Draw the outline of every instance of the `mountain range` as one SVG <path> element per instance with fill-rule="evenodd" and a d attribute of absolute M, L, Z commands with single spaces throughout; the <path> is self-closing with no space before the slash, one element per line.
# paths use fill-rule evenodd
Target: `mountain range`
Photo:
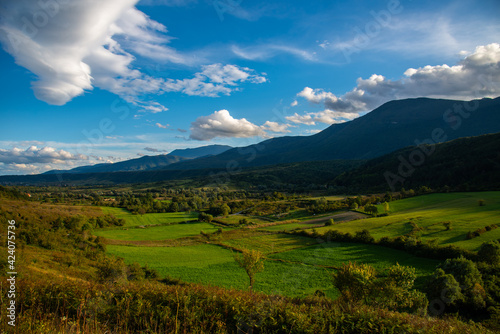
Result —
<path fill-rule="evenodd" d="M 184 160 L 194 159 L 202 157 L 208 157 L 222 153 L 232 148 L 231 146 L 223 145 L 210 145 L 197 148 L 187 149 L 177 149 L 166 155 L 146 156 L 115 163 L 107 163 L 78 167 L 68 170 L 52 170 L 45 173 L 46 174 L 77 173 L 104 173 L 111 172 L 134 171 L 138 171 L 157 170 Z"/>
<path fill-rule="evenodd" d="M 471 137 L 500 132 L 500 98 L 462 101 L 422 98 L 390 101 L 363 116 L 348 122 L 332 125 L 319 133 L 311 136 L 288 136 L 270 139 L 254 145 L 236 148 L 220 145 L 212 145 L 194 149 L 176 150 L 167 155 L 147 156 L 118 163 L 79 167 L 69 171 L 52 171 L 43 176 L 0 176 L 0 183 L 33 182 L 58 182 L 50 174 L 57 174 L 59 183 L 62 175 L 69 181 L 83 180 L 87 179 L 93 182 L 119 182 L 126 179 L 135 182 L 154 182 L 156 178 L 160 180 L 205 176 L 216 172 L 234 175 L 248 169 L 256 171 L 256 166 L 270 167 L 259 170 L 261 176 L 263 170 L 270 173 L 275 165 L 320 161 L 337 161 L 335 171 L 340 174 L 350 168 L 358 167 L 361 162 L 382 156 L 406 147 L 444 142 L 463 137 Z M 299 164 L 294 167 L 295 171 L 311 164 Z M 460 155 L 468 153 L 455 148 L 454 153 Z M 354 161 L 350 164 L 338 163 L 340 161 Z M 69 177 L 70 174 L 83 174 L 79 176 Z M 330 181 L 336 176 L 329 174 Z M 121 176 L 111 174 L 120 172 Z M 125 172 L 135 174 L 127 176 Z M 107 175 L 96 175 L 103 172 Z"/>
<path fill-rule="evenodd" d="M 500 132 L 500 98 L 475 100 L 471 102 L 423 98 L 389 101 L 366 115 L 345 123 L 335 124 L 317 134 L 310 136 L 282 137 L 270 139 L 257 144 L 241 148 L 234 148 L 216 156 L 181 162 L 169 166 L 165 169 L 227 168 L 225 166 L 251 167 L 305 161 L 348 159 L 369 159 L 383 155 L 404 147 L 411 146 L 432 138 L 434 131 L 441 129 L 443 133 L 440 142 L 458 138 Z"/>

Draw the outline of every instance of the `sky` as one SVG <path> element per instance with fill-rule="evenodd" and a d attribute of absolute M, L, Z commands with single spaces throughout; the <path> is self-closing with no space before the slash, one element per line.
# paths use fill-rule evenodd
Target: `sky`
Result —
<path fill-rule="evenodd" d="M 245 146 L 275 137 L 312 135 L 334 124 L 350 121 L 367 113 L 390 100 L 418 97 L 444 98 L 466 100 L 500 96 L 500 6 L 498 0 L 470 1 L 399 1 L 267 0 L 0 0 L 0 107 L 0 175 L 41 173 L 53 169 L 67 169 L 90 164 L 121 161 L 147 155 L 166 154 L 174 150 L 217 144 Z"/>

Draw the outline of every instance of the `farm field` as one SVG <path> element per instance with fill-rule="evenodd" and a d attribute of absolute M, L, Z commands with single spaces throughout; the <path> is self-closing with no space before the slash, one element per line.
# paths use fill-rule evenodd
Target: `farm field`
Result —
<path fill-rule="evenodd" d="M 305 228 L 313 226 L 319 226 L 323 225 L 331 218 L 337 223 L 360 219 L 367 217 L 366 215 L 361 213 L 348 211 L 339 211 L 335 212 L 329 213 L 304 217 L 298 221 L 295 221 L 288 224 L 281 224 L 270 226 L 268 226 L 261 228 L 270 231 L 281 231 L 285 230 L 287 231 L 292 230 L 298 228 Z"/>
<path fill-rule="evenodd" d="M 101 230 L 95 230 L 94 235 L 110 239 L 131 241 L 150 240 L 159 240 L 174 239 L 198 235 L 202 231 L 206 233 L 212 233 L 217 231 L 219 228 L 207 223 L 199 222 L 193 222 L 189 223 L 154 226 L 147 226 L 144 228 L 138 228 L 134 227 L 128 228 L 120 228 Z"/>
<path fill-rule="evenodd" d="M 425 279 L 435 268 L 439 261 L 420 258 L 401 252 L 378 246 L 343 243 L 333 243 L 327 246 L 307 246 L 308 242 L 304 240 L 298 240 L 296 244 L 302 244 L 306 247 L 269 255 L 269 259 L 265 260 L 263 272 L 257 274 L 254 289 L 266 293 L 282 294 L 289 296 L 300 296 L 311 295 L 318 289 L 326 293 L 330 297 L 335 298 L 338 294 L 331 281 L 332 267 L 337 267 L 346 262 L 353 261 L 368 263 L 381 270 L 394 264 L 409 265 L 416 267 L 418 276 L 417 284 Z M 136 262 L 156 269 L 162 277 L 176 278 L 188 282 L 242 289 L 246 289 L 248 285 L 248 278 L 243 269 L 238 266 L 233 257 L 233 252 L 216 245 L 206 244 L 178 247 L 141 247 L 108 245 L 108 253 L 124 258 L 126 263 Z M 252 247 L 252 241 L 245 245 L 252 249 L 263 249 L 259 246 Z M 285 260 L 285 262 L 275 260 Z"/>
<path fill-rule="evenodd" d="M 253 223 L 258 225 L 267 223 L 271 222 L 267 219 L 262 219 L 258 217 L 254 216 L 250 216 L 239 214 L 232 214 L 234 215 L 229 215 L 226 217 L 217 217 L 215 220 L 222 223 L 229 225 L 239 225 L 239 221 L 243 219 L 246 219 L 248 223 Z"/>
<path fill-rule="evenodd" d="M 199 215 L 195 212 L 190 213 L 184 212 L 154 213 L 149 213 L 142 215 L 135 215 L 131 213 L 125 209 L 121 208 L 107 207 L 101 207 L 101 210 L 106 214 L 110 214 L 115 216 L 115 217 L 124 219 L 126 222 L 125 226 L 138 226 L 155 225 L 173 223 L 183 222 L 196 220 Z"/>
<path fill-rule="evenodd" d="M 236 264 L 232 252 L 219 246 L 203 244 L 194 246 L 176 247 L 137 247 L 109 245 L 108 253 L 124 258 L 126 263 L 136 262 L 156 269 L 162 277 L 176 278 L 188 282 L 220 286 L 229 288 L 244 289 L 248 288 L 248 278 L 244 270 Z M 317 290 L 322 290 L 328 297 L 337 298 L 338 292 L 333 286 L 331 279 L 332 269 L 325 268 L 300 262 L 296 263 L 285 263 L 267 259 L 264 264 L 264 271 L 256 275 L 254 290 L 266 293 L 279 294 L 290 296 L 301 296 L 312 295 Z"/>
<path fill-rule="evenodd" d="M 390 215 L 385 217 L 368 218 L 316 229 L 320 233 L 331 229 L 340 231 L 353 233 L 366 229 L 377 239 L 384 237 L 394 237 L 410 233 L 416 225 L 419 229 L 417 233 L 423 241 L 435 240 L 442 245 L 448 245 L 452 244 L 470 250 L 476 250 L 483 242 L 500 239 L 500 229 L 494 229 L 470 240 L 466 240 L 466 233 L 486 226 L 500 223 L 500 192 L 478 192 L 476 193 L 447 193 L 426 195 L 390 202 Z M 451 228 L 447 231 L 444 222 L 451 222 Z M 486 206 L 479 206 L 478 201 L 481 199 L 485 201 Z M 383 208 L 379 205 L 379 212 L 383 212 Z"/>
<path fill-rule="evenodd" d="M 404 266 L 411 266 L 416 268 L 416 272 L 418 276 L 417 283 L 425 280 L 425 278 L 433 272 L 440 261 L 417 257 L 408 253 L 380 246 L 355 243 L 333 242 L 329 242 L 319 245 L 313 245 L 302 248 L 269 255 L 269 258 L 275 259 L 279 259 L 292 262 L 332 267 L 339 267 L 344 263 L 351 262 L 366 263 L 381 271 L 397 263 Z"/>
<path fill-rule="evenodd" d="M 256 236 L 246 238 L 227 240 L 222 241 L 222 244 L 230 246 L 239 249 L 255 249 L 265 254 L 269 254 L 291 250 L 296 248 L 307 247 L 305 246 L 316 244 L 314 239 L 305 237 L 288 235 L 286 234 L 272 234 L 268 235 Z"/>

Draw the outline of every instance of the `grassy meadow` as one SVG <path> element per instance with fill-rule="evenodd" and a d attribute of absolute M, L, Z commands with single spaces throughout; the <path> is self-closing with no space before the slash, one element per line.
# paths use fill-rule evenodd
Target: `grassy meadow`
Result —
<path fill-rule="evenodd" d="M 135 215 L 131 213 L 127 210 L 123 208 L 105 207 L 101 207 L 101 210 L 106 214 L 110 214 L 115 216 L 115 217 L 124 219 L 126 223 L 125 226 L 136 226 L 159 225 L 164 224 L 184 222 L 196 220 L 199 215 L 195 212 L 188 213 L 186 212 L 180 212 L 158 213 L 149 213 L 142 215 Z"/>
<path fill-rule="evenodd" d="M 370 231 L 371 235 L 377 239 L 384 237 L 394 237 L 410 233 L 417 227 L 416 234 L 420 236 L 423 241 L 434 241 L 441 245 L 454 245 L 471 250 L 476 250 L 483 242 L 500 239 L 500 229 L 494 229 L 470 240 L 466 240 L 466 233 L 486 226 L 500 223 L 500 192 L 480 192 L 476 193 L 443 193 L 418 196 L 389 203 L 390 207 L 389 216 L 363 219 L 316 229 L 321 233 L 331 229 L 353 233 L 366 229 Z M 478 201 L 482 199 L 486 202 L 484 206 L 479 206 Z M 449 231 L 445 226 L 446 221 L 451 223 Z M 383 212 L 383 206 L 379 205 L 379 212 Z"/>
<path fill-rule="evenodd" d="M 174 239 L 198 235 L 203 231 L 214 236 L 209 238 L 198 238 L 188 245 L 172 244 L 167 247 L 136 243 L 135 245 L 111 244 L 107 246 L 107 253 L 124 258 L 126 263 L 136 262 L 157 269 L 161 276 L 179 279 L 183 281 L 231 288 L 244 289 L 248 286 L 248 278 L 243 269 L 236 264 L 233 250 L 253 249 L 262 252 L 266 257 L 264 271 L 257 275 L 254 290 L 266 293 L 277 293 L 289 296 L 304 296 L 313 294 L 317 290 L 321 290 L 331 297 L 337 296 L 338 291 L 332 286 L 331 275 L 335 269 L 348 262 L 368 263 L 381 272 L 393 264 L 416 267 L 417 285 L 421 285 L 435 269 L 439 261 L 417 257 L 406 252 L 374 245 L 340 242 L 319 243 L 313 238 L 281 233 L 280 231 L 324 224 L 326 218 L 335 216 L 335 224 L 328 227 L 316 227 L 319 233 L 332 229 L 353 233 L 367 228 L 376 239 L 386 236 L 393 237 L 415 232 L 425 241 L 435 240 L 442 245 L 452 244 L 472 250 L 476 249 L 482 242 L 500 238 L 500 229 L 487 232 L 471 240 L 464 240 L 468 231 L 499 222 L 500 202 L 500 192 L 465 193 L 431 194 L 390 202 L 390 215 L 383 217 L 369 218 L 359 213 L 342 211 L 317 215 L 308 214 L 305 210 L 295 210 L 286 218 L 296 218 L 288 224 L 275 220 L 280 225 L 266 226 L 273 221 L 261 219 L 251 228 L 246 227 L 225 229 L 222 234 L 217 234 L 218 227 L 211 224 L 198 222 L 155 226 L 147 225 L 172 223 L 194 218 L 195 214 L 180 213 L 132 215 L 120 209 L 106 208 L 108 212 L 126 220 L 128 224 L 122 228 L 96 230 L 94 234 L 112 240 L 139 241 Z M 253 222 L 256 217 L 241 215 L 232 215 L 216 219 L 235 226 L 241 218 Z M 446 230 L 444 222 L 451 222 L 450 230 Z M 485 200 L 485 206 L 478 206 L 479 199 Z M 379 212 L 383 211 L 383 207 L 379 205 Z M 147 228 L 136 228 L 142 224 Z"/>
<path fill-rule="evenodd" d="M 153 226 L 146 226 L 142 228 L 135 227 L 125 228 L 126 227 L 102 230 L 95 230 L 94 235 L 109 239 L 130 241 L 153 240 L 164 240 L 175 239 L 192 236 L 199 235 L 201 231 L 208 233 L 212 233 L 217 231 L 218 227 L 207 223 L 199 222 L 192 222 L 188 223 L 184 223 L 167 225 Z"/>

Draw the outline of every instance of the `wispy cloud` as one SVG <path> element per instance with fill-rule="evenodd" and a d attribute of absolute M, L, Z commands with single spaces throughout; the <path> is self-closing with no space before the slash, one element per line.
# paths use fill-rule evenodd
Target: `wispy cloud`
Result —
<path fill-rule="evenodd" d="M 264 77 L 247 68 L 217 64 L 203 66 L 201 72 L 197 73 L 190 79 L 169 79 L 145 73 L 133 65 L 138 56 L 162 62 L 196 67 L 200 65 L 200 57 L 181 53 L 168 45 L 172 38 L 167 35 L 167 28 L 134 7 L 138 0 L 82 1 L 56 2 L 50 14 L 44 24 L 29 22 L 28 18 L 36 17 L 36 13 L 41 10 L 39 1 L 29 0 L 5 3 L 1 12 L 0 29 L 0 41 L 6 51 L 14 57 L 17 64 L 26 68 L 37 76 L 32 85 L 36 98 L 53 105 L 63 105 L 97 86 L 118 95 L 128 102 L 138 105 L 142 111 L 155 113 L 168 110 L 165 107 L 144 97 L 150 94 L 160 94 L 164 92 L 182 92 L 189 95 L 216 96 L 223 94 L 227 95 L 238 89 L 236 84 L 244 82 L 259 83 L 267 81 Z M 171 0 L 161 2 L 165 5 L 180 6 L 194 1 Z"/>

